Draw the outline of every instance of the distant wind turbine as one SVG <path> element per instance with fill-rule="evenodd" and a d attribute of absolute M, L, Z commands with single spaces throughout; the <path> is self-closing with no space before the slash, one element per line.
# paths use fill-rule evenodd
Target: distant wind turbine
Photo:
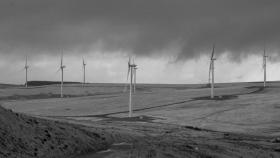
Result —
<path fill-rule="evenodd" d="M 132 82 L 133 88 L 133 93 L 137 92 L 136 91 L 136 71 L 138 68 L 137 69 L 137 65 L 134 64 L 134 59 L 133 57 L 131 65 L 135 65 L 136 66 L 132 68 L 132 73 L 133 71 L 132 75 L 133 73 L 133 84 Z M 126 83 L 123 91 L 124 92 L 128 91 L 127 90 L 127 85 Z M 127 79 L 127 81 L 128 83 L 129 75 L 130 72 L 129 71 L 131 70 L 128 70 Z M 129 57 L 129 61 L 131 62 L 131 57 Z"/>
<path fill-rule="evenodd" d="M 60 68 L 59 69 L 61 72 L 61 87 L 60 94 L 62 99 L 63 97 L 63 82 L 64 78 L 62 77 L 64 77 L 63 74 L 64 76 L 63 71 L 64 73 L 64 68 L 67 68 L 65 67 L 67 66 L 63 65 L 63 52 L 62 50 L 61 57 Z"/>
<path fill-rule="evenodd" d="M 209 75 L 209 85 L 210 83 L 210 76 L 211 78 L 211 97 L 213 100 L 214 96 L 214 62 L 216 59 L 214 58 L 215 46 L 214 44 L 213 47 L 213 48 L 210 60 Z"/>
<path fill-rule="evenodd" d="M 25 80 L 26 78 L 25 86 L 27 89 L 28 85 L 28 69 L 29 67 L 27 61 L 27 57 L 26 55 L 25 65 L 24 69 L 25 69 L 26 74 L 25 78 L 26 76 Z"/>
<path fill-rule="evenodd" d="M 86 72 L 86 64 L 83 58 L 83 86 L 85 86 L 85 85 L 86 80 L 85 82 L 86 78 L 85 80 L 86 74 L 85 75 Z"/>
<path fill-rule="evenodd" d="M 129 117 L 132 117 L 133 110 L 132 109 L 132 93 L 133 89 L 132 91 L 133 85 L 133 79 L 135 79 L 135 73 L 134 75 L 135 69 L 137 65 L 135 65 L 133 61 L 133 63 L 131 63 L 131 58 L 129 57 L 128 65 L 128 69 L 127 78 L 128 79 L 130 75 L 130 86 L 129 101 Z"/>
<path fill-rule="evenodd" d="M 264 85 L 262 86 L 266 87 L 266 60 L 268 56 L 266 55 L 266 51 L 264 47 L 263 59 L 263 63 L 264 75 Z"/>

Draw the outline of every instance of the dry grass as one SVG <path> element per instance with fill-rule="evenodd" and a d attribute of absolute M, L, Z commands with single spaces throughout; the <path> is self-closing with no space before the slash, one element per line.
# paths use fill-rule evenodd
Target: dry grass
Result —
<path fill-rule="evenodd" d="M 0 89 L 4 92 L 0 94 L 3 106 L 17 112 L 24 113 L 31 115 L 85 125 L 88 127 L 86 133 L 101 131 L 105 134 L 107 134 L 106 138 L 111 138 L 113 142 L 126 142 L 131 145 L 119 146 L 110 146 L 110 152 L 102 153 L 94 153 L 80 156 L 81 158 L 94 157 L 124 157 L 130 155 L 137 157 L 237 157 L 278 157 L 280 149 L 277 148 L 278 144 L 275 138 L 280 136 L 280 125 L 279 120 L 280 108 L 279 104 L 280 99 L 278 95 L 280 90 L 276 83 L 270 83 L 270 87 L 262 89 L 260 83 L 239 83 L 235 84 L 221 84 L 217 85 L 216 94 L 217 97 L 213 100 L 209 99 L 209 88 L 205 88 L 205 85 L 139 85 L 136 94 L 134 94 L 134 116 L 143 116 L 142 118 L 136 117 L 129 119 L 127 118 L 128 102 L 128 93 L 123 93 L 123 85 L 93 84 L 83 88 L 78 85 L 68 85 L 65 89 L 66 98 L 57 98 L 59 87 L 55 86 L 48 86 L 29 89 L 11 87 L 13 88 Z M 52 124 L 51 127 L 58 125 Z"/>
<path fill-rule="evenodd" d="M 246 84 L 235 84 L 232 85 L 220 84 L 216 90 L 217 100 L 209 100 L 204 96 L 209 96 L 209 88 L 200 88 L 204 85 L 187 86 L 181 87 L 179 85 L 173 86 L 144 85 L 138 86 L 139 91 L 133 96 L 135 115 L 146 115 L 165 119 L 158 119 L 159 122 L 197 126 L 203 128 L 211 129 L 221 131 L 230 131 L 260 134 L 277 135 L 277 129 L 279 128 L 278 121 L 279 109 L 276 104 L 279 100 L 277 94 L 280 88 L 268 88 L 261 92 L 258 91 L 260 87 L 252 86 L 257 84 L 250 83 Z M 26 97 L 19 101 L 10 101 L 3 103 L 4 107 L 13 109 L 15 111 L 33 115 L 46 116 L 89 116 L 109 114 L 116 117 L 126 117 L 128 108 L 128 94 L 122 92 L 123 87 L 119 85 L 110 86 L 98 84 L 100 85 L 89 85 L 85 89 L 76 85 L 69 85 L 65 89 L 65 94 L 70 98 L 53 98 L 50 94 L 49 98 L 46 96 L 40 96 L 49 91 L 53 91 L 57 87 L 49 86 L 32 89 L 20 89 L 31 98 Z M 16 95 L 22 95 L 24 93 L 13 88 L 10 90 L 11 96 L 7 96 L 7 98 L 15 96 L 12 92 L 16 93 Z M 39 96 L 32 98 L 31 94 Z"/>

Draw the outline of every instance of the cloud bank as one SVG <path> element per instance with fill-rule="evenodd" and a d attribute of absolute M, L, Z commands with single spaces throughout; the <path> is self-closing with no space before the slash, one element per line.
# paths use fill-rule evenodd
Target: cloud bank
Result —
<path fill-rule="evenodd" d="M 247 56 L 248 54 L 259 53 L 263 50 L 264 42 L 269 51 L 278 53 L 280 38 L 280 1 L 274 0 L 156 0 L 46 0 L 9 0 L 0 2 L 0 53 L 20 55 L 31 54 L 35 56 L 39 54 L 57 55 L 62 48 L 68 53 L 77 54 L 84 54 L 96 51 L 107 53 L 112 53 L 121 51 L 135 54 L 138 56 L 147 56 L 156 54 L 169 55 L 174 55 L 178 59 L 190 59 L 201 56 L 202 54 L 211 52 L 212 43 L 216 44 L 218 54 L 225 52 L 229 52 L 233 59 L 238 59 L 242 56 Z"/>

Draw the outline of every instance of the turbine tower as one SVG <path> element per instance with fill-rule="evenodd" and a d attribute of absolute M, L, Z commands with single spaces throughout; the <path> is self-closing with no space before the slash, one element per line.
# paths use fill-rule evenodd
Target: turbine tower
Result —
<path fill-rule="evenodd" d="M 85 80 L 86 74 L 85 75 L 86 71 L 85 73 L 86 69 L 86 64 L 83 58 L 83 88 L 85 86 L 85 82 L 86 78 Z"/>
<path fill-rule="evenodd" d="M 263 58 L 263 62 L 264 76 L 264 85 L 262 86 L 266 87 L 266 60 L 268 56 L 266 54 L 265 47 L 264 49 Z"/>
<path fill-rule="evenodd" d="M 215 46 L 214 44 L 213 47 L 213 48 L 210 60 L 209 75 L 209 84 L 210 82 L 210 75 L 211 77 L 211 99 L 215 98 L 214 97 L 214 62 L 216 59 L 214 58 Z"/>
<path fill-rule="evenodd" d="M 25 80 L 26 78 L 25 86 L 27 89 L 28 85 L 28 69 L 29 67 L 27 61 L 27 57 L 26 55 L 25 67 L 24 68 L 26 73 Z"/>
<path fill-rule="evenodd" d="M 61 56 L 60 68 L 59 68 L 61 72 L 61 85 L 60 94 L 62 99 L 63 97 L 63 83 L 64 77 L 63 79 L 64 75 L 63 77 L 64 73 L 63 75 L 64 69 L 65 68 L 67 67 L 64 65 L 63 64 L 63 53 L 62 51 Z"/>
<path fill-rule="evenodd" d="M 132 117 L 132 112 L 133 114 L 132 107 L 132 94 L 133 88 L 132 90 L 133 86 L 133 79 L 135 79 L 134 72 L 137 65 L 135 65 L 133 61 L 133 63 L 131 63 L 131 58 L 129 57 L 128 65 L 128 69 L 127 78 L 128 79 L 130 75 L 130 85 L 129 100 L 129 117 Z"/>

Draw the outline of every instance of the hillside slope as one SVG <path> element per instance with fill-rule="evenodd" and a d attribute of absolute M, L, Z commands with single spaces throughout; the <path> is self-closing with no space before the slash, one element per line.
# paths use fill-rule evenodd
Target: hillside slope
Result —
<path fill-rule="evenodd" d="M 72 154 L 77 154 L 105 149 L 108 145 L 105 141 L 105 139 L 98 134 L 93 132 L 88 132 L 80 128 L 80 126 L 70 125 L 63 123 L 35 118 L 12 112 L 12 111 L 4 109 L 0 106 L 0 157 L 19 157 L 23 158 L 28 157 L 68 157 Z"/>

